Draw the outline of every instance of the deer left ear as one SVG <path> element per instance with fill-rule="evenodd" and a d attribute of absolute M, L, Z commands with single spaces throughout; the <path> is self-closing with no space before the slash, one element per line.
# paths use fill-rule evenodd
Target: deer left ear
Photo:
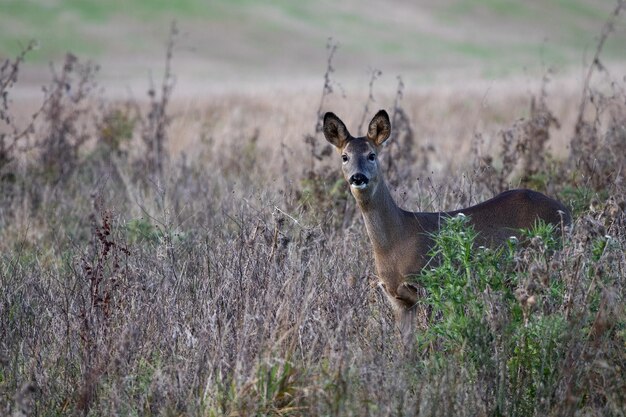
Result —
<path fill-rule="evenodd" d="M 381 145 L 389 138 L 391 131 L 391 125 L 388 114 L 385 110 L 380 110 L 373 118 L 369 125 L 367 135 L 368 140 L 372 141 L 377 147 Z"/>
<path fill-rule="evenodd" d="M 323 132 L 327 141 L 337 148 L 341 150 L 346 144 L 350 135 L 349 134 L 347 129 L 343 122 L 332 112 L 327 112 L 324 117 L 323 124 Z"/>

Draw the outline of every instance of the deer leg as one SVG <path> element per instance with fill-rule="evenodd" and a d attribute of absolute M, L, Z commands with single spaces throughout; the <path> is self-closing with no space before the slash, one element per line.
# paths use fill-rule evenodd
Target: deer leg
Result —
<path fill-rule="evenodd" d="M 396 299 L 401 301 L 408 308 L 410 308 L 417 304 L 419 298 L 418 295 L 418 289 L 413 285 L 407 282 L 402 282 L 404 283 L 400 284 L 396 290 Z"/>

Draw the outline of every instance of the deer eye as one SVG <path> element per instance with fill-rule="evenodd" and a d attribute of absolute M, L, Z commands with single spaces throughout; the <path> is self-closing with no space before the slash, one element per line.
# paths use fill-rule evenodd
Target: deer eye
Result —
<path fill-rule="evenodd" d="M 368 156 L 368 160 L 371 161 L 375 161 L 376 157 L 376 154 L 374 153 L 370 153 Z"/>
<path fill-rule="evenodd" d="M 341 159 L 342 157 L 342 160 L 344 163 L 348 161 L 349 158 L 348 157 L 346 154 L 342 154 Z"/>

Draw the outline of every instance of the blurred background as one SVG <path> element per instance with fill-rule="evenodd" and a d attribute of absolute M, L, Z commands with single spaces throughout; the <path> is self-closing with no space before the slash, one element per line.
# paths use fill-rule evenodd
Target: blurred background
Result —
<path fill-rule="evenodd" d="M 238 90 L 263 85 L 291 90 L 319 86 L 326 67 L 328 38 L 339 47 L 333 62 L 337 77 L 345 87 L 365 89 L 373 70 L 383 71 L 379 82 L 393 84 L 400 74 L 408 86 L 466 83 L 470 80 L 510 79 L 520 76 L 539 77 L 549 69 L 579 76 L 592 58 L 604 23 L 617 3 L 612 0 L 432 0 L 421 1 L 395 0 L 336 1 L 250 0 L 0 0 L 0 58 L 14 57 L 32 38 L 38 42 L 37 50 L 28 54 L 17 90 L 38 87 L 50 78 L 49 62 L 61 65 L 65 53 L 71 51 L 83 60 L 90 59 L 100 65 L 99 81 L 110 94 L 121 94 L 139 81 L 144 86 L 148 76 L 158 77 L 164 66 L 166 46 L 171 24 L 175 21 L 179 31 L 175 41 L 173 72 L 177 78 L 176 94 L 191 95 L 213 90 Z M 603 52 L 604 65 L 625 60 L 626 29 L 622 18 L 618 23 Z"/>

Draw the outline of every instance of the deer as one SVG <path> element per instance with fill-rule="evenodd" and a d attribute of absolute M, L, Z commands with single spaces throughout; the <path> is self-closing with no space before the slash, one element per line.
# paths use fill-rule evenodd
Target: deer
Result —
<path fill-rule="evenodd" d="M 505 191 L 490 199 L 474 206 L 447 212 L 412 212 L 401 209 L 394 200 L 385 181 L 378 158 L 382 146 L 391 135 L 391 123 L 386 110 L 380 110 L 370 122 L 365 137 L 353 137 L 339 117 L 330 111 L 325 114 L 323 120 L 323 133 L 327 141 L 336 148 L 341 156 L 343 175 L 362 215 L 373 252 L 376 273 L 379 280 L 378 286 L 386 296 L 394 310 L 397 324 L 402 335 L 406 337 L 415 325 L 415 313 L 419 298 L 419 289 L 407 279 L 419 274 L 429 261 L 429 254 L 433 245 L 433 235 L 438 232 L 443 220 L 463 213 L 478 234 L 476 243 L 488 247 L 496 247 L 503 244 L 512 236 L 519 237 L 520 229 L 530 229 L 538 219 L 561 228 L 571 224 L 571 215 L 563 204 L 536 191 L 525 189 L 516 189 Z"/>

